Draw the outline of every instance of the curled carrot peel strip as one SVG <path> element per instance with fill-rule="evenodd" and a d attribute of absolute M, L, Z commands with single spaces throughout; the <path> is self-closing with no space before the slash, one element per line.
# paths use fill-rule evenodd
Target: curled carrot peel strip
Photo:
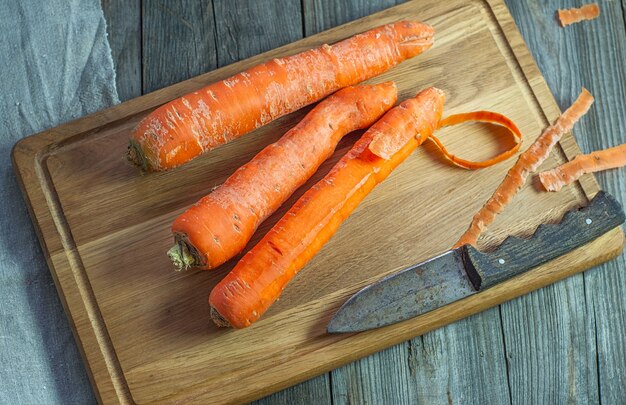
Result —
<path fill-rule="evenodd" d="M 522 140 L 522 135 L 515 123 L 504 115 L 498 113 L 487 111 L 477 111 L 451 115 L 441 120 L 435 127 L 417 134 L 416 137 L 421 143 L 427 139 L 433 141 L 447 159 L 448 159 L 457 166 L 468 169 L 477 169 L 491 166 L 504 160 L 510 157 L 518 151 Z M 460 158 L 450 153 L 438 138 L 432 135 L 433 130 L 446 126 L 451 126 L 466 122 L 473 121 L 483 122 L 500 125 L 506 128 L 512 133 L 516 143 L 512 148 L 490 159 L 483 161 L 471 161 Z M 411 131 L 397 131 L 394 133 L 385 133 L 377 134 L 373 139 L 368 148 L 374 155 L 387 160 L 405 145 L 408 139 L 412 137 Z M 410 114 L 410 110 L 401 104 L 395 112 L 397 115 L 406 115 Z M 425 132 L 431 135 L 424 137 Z"/>
<path fill-rule="evenodd" d="M 482 161 L 471 161 L 460 158 L 452 154 L 448 151 L 437 137 L 433 136 L 429 138 L 440 150 L 446 158 L 456 165 L 463 168 L 473 170 L 488 167 L 507 159 L 517 152 L 521 146 L 522 136 L 521 132 L 512 120 L 501 114 L 488 111 L 476 111 L 451 115 L 443 119 L 439 123 L 438 128 L 455 125 L 466 122 L 473 121 L 489 123 L 502 126 L 508 129 L 513 136 L 516 143 L 513 147 L 492 158 Z"/>

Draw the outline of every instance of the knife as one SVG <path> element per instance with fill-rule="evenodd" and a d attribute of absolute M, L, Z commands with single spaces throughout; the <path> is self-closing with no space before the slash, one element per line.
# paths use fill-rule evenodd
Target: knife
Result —
<path fill-rule="evenodd" d="M 618 201 L 604 191 L 599 191 L 586 207 L 567 212 L 558 224 L 542 224 L 528 240 L 510 236 L 492 252 L 480 252 L 470 245 L 464 245 L 388 276 L 379 281 L 364 288 L 345 302 L 329 323 L 327 329 L 328 333 L 359 332 L 392 324 L 412 318 L 477 293 L 562 255 L 595 239 L 624 222 L 625 215 Z"/>

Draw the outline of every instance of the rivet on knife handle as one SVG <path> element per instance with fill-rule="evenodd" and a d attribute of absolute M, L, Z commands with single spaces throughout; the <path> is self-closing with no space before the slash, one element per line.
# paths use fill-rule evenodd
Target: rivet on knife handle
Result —
<path fill-rule="evenodd" d="M 515 237 L 508 237 L 495 251 L 487 253 L 480 252 L 471 246 L 466 244 L 464 257 L 469 278 L 477 290 L 482 290 L 534 267 L 538 266 L 593 240 L 624 222 L 625 216 L 621 206 L 613 197 L 601 190 L 586 207 L 567 212 L 558 224 L 541 224 L 529 239 L 523 239 Z"/>

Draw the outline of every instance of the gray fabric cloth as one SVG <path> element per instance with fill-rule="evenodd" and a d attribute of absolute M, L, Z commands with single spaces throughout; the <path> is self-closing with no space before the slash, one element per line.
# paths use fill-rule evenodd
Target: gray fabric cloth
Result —
<path fill-rule="evenodd" d="M 0 404 L 92 403 L 96 401 L 77 347 L 38 242 L 11 164 L 10 153 L 15 142 L 23 137 L 111 105 L 118 102 L 113 64 L 106 36 L 106 23 L 98 0 L 0 0 L 0 294 Z"/>

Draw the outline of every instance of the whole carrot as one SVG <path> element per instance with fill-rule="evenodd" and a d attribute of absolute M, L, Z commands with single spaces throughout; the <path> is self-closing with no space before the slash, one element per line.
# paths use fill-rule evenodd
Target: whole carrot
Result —
<path fill-rule="evenodd" d="M 241 167 L 220 186 L 191 207 L 177 218 L 171 227 L 177 243 L 169 252 L 169 256 L 179 269 L 192 266 L 204 269 L 213 269 L 239 253 L 245 246 L 261 222 L 271 214 L 300 186 L 313 175 L 318 168 L 333 152 L 340 139 L 349 132 L 369 126 L 397 102 L 397 90 L 393 81 L 381 84 L 347 87 L 322 101 L 307 114 L 305 118 L 276 142 L 266 147 L 248 163 Z"/>
<path fill-rule="evenodd" d="M 391 110 L 367 131 L 348 153 L 333 167 L 326 177 L 316 184 L 302 196 L 288 212 L 265 236 L 254 248 L 247 253 L 233 269 L 210 293 L 211 317 L 219 326 L 246 327 L 257 320 L 278 297 L 285 286 L 331 237 L 342 223 L 373 188 L 379 183 L 431 134 L 437 126 L 443 110 L 444 92 L 435 88 L 429 88 Z M 381 158 L 370 151 L 369 147 L 372 142 L 385 136 L 405 140 L 405 144 L 388 159 Z"/>
<path fill-rule="evenodd" d="M 291 56 L 272 60 L 172 101 L 158 108 L 142 120 L 131 135 L 128 159 L 146 171 L 166 170 L 180 165 L 203 153 L 264 125 L 275 119 L 316 101 L 346 86 L 353 85 L 382 73 L 399 63 L 432 47 L 434 31 L 429 25 L 414 21 L 402 21 L 379 27 L 347 39 L 330 46 L 326 45 Z"/>

